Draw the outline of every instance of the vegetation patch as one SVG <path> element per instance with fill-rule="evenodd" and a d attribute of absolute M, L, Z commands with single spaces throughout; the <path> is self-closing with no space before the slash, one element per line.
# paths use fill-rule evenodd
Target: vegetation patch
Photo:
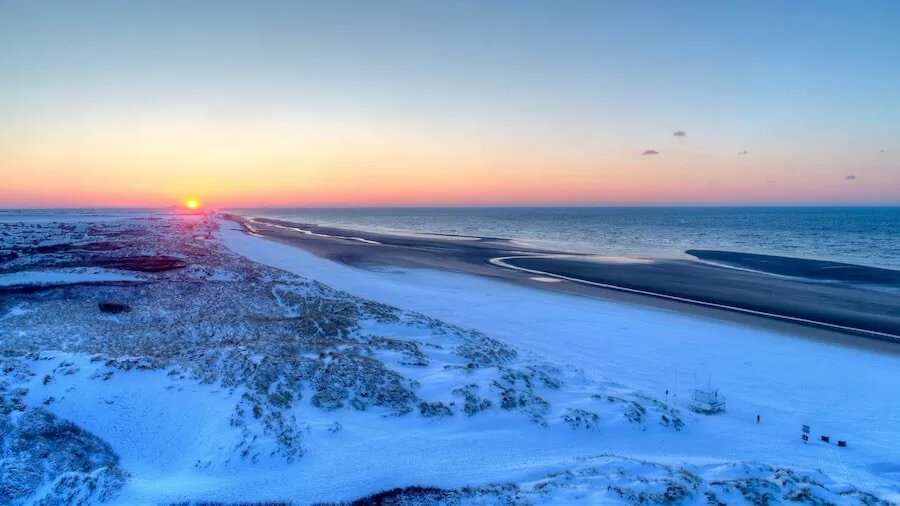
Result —
<path fill-rule="evenodd" d="M 114 498 L 124 483 L 127 474 L 119 467 L 119 457 L 107 443 L 71 422 L 59 418 L 42 407 L 27 407 L 22 399 L 28 390 L 12 384 L 11 379 L 27 378 L 30 373 L 21 361 L 13 358 L 4 358 L 1 366 L 7 374 L 0 383 L 0 492 L 0 505 L 17 504 L 28 498 L 34 499 L 36 504 L 58 504 L 58 498 L 66 497 L 66 504 L 79 504 L 94 500 L 105 501 Z M 36 497 L 39 492 L 45 496 Z"/>

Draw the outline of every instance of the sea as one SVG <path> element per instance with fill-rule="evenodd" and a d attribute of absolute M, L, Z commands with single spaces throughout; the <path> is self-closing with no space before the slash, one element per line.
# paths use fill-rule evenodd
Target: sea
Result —
<path fill-rule="evenodd" d="M 684 252 L 689 249 L 709 249 L 833 261 L 900 270 L 900 207 L 452 207 L 353 207 L 349 208 L 277 208 L 232 210 L 246 216 L 275 218 L 301 223 L 393 234 L 449 234 L 459 236 L 506 238 L 523 245 L 560 251 L 637 258 L 688 258 Z"/>

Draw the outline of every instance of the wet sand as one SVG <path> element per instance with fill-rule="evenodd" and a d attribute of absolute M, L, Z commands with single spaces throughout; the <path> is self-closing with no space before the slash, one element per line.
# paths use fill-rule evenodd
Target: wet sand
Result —
<path fill-rule="evenodd" d="M 900 288 L 892 277 L 897 272 L 842 264 L 818 266 L 794 259 L 722 252 L 692 251 L 696 256 L 738 268 L 687 260 L 608 261 L 587 255 L 575 255 L 523 247 L 501 238 L 444 235 L 402 236 L 348 230 L 259 218 L 251 221 L 235 216 L 228 216 L 256 235 L 302 248 L 319 256 L 361 268 L 383 268 L 389 266 L 429 268 L 478 275 L 540 289 L 558 291 L 650 306 L 748 325 L 761 326 L 783 332 L 847 345 L 872 347 L 892 352 L 900 350 L 900 295 L 888 291 Z M 830 279 L 831 271 L 838 276 L 859 276 L 870 286 L 882 285 L 888 290 L 882 291 L 854 286 L 842 278 Z M 812 279 L 801 277 L 810 268 L 820 273 Z M 490 263 L 499 257 L 507 267 Z M 777 276 L 757 271 L 764 268 Z M 526 272 L 512 268 L 534 270 Z"/>

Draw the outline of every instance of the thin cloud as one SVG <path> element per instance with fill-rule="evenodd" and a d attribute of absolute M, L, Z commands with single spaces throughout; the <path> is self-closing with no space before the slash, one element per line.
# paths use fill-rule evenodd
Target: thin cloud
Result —
<path fill-rule="evenodd" d="M 846 175 L 844 179 L 848 181 L 856 180 L 858 178 L 854 175 Z"/>
<path fill-rule="evenodd" d="M 676 137 L 686 137 L 687 135 L 687 133 L 685 131 L 681 130 L 676 130 L 672 135 Z"/>
<path fill-rule="evenodd" d="M 749 152 L 745 150 L 738 153 L 738 156 L 745 156 L 749 154 Z"/>
<path fill-rule="evenodd" d="M 640 155 L 642 156 L 655 155 L 659 155 L 659 152 L 655 150 L 646 150 Z"/>
<path fill-rule="evenodd" d="M 894 152 L 886 149 L 882 149 L 881 148 L 880 153 L 889 154 L 893 153 Z"/>

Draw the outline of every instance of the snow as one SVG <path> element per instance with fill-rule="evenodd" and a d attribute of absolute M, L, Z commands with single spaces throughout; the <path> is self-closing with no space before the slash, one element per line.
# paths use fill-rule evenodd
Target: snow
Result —
<path fill-rule="evenodd" d="M 6 316 L 22 316 L 28 314 L 28 311 L 20 306 L 15 306 L 10 309 Z"/>
<path fill-rule="evenodd" d="M 153 216 L 165 212 L 161 210 L 139 210 L 119 209 L 99 210 L 81 209 L 63 210 L 50 209 L 46 210 L 0 210 L 0 223 L 13 223 L 46 224 L 59 222 L 72 223 L 99 223 Z"/>
<path fill-rule="evenodd" d="M 900 481 L 897 456 L 900 445 L 900 401 L 893 388 L 900 380 L 900 355 L 826 343 L 757 328 L 609 301 L 540 291 L 469 276 L 424 270 L 367 271 L 331 262 L 301 250 L 246 235 L 233 224 L 225 224 L 221 235 L 231 250 L 265 264 L 306 275 L 331 286 L 362 297 L 419 312 L 456 325 L 475 328 L 518 349 L 530 351 L 559 364 L 570 364 L 582 369 L 587 376 L 620 382 L 662 398 L 666 389 L 681 408 L 687 404 L 694 385 L 717 388 L 728 397 L 727 413 L 699 418 L 688 436 L 650 435 L 557 447 L 556 459 L 601 451 L 669 462 L 721 460 L 742 460 L 822 470 L 825 474 L 861 488 L 885 488 Z M 476 451 L 453 454 L 467 463 L 464 469 L 446 467 L 441 483 L 458 482 L 468 469 L 477 468 L 482 481 L 497 477 L 502 465 L 531 454 L 533 463 L 553 460 L 542 444 L 555 439 L 546 435 L 539 438 L 517 436 L 508 441 L 528 441 L 528 449 L 517 455 L 516 443 L 497 452 L 496 435 L 492 444 L 469 432 L 466 445 Z M 421 467 L 415 475 L 438 479 L 440 468 L 429 472 L 422 459 L 416 459 Z M 813 428 L 810 445 L 799 441 L 803 423 Z M 817 442 L 820 434 L 832 436 L 832 445 Z M 836 448 L 834 440 L 848 440 L 848 448 Z M 407 455 L 417 455 L 421 449 L 410 447 Z"/>
<path fill-rule="evenodd" d="M 557 278 L 538 276 L 528 278 L 534 281 L 542 282 L 547 283 L 557 283 L 563 281 Z"/>
<path fill-rule="evenodd" d="M 900 355 L 880 354 L 662 310 L 509 285 L 477 277 L 416 269 L 363 270 L 328 261 L 296 248 L 253 237 L 228 220 L 210 241 L 213 228 L 205 218 L 189 223 L 182 216 L 174 221 L 134 222 L 145 234 L 131 237 L 135 252 L 151 243 L 160 255 L 180 251 L 192 266 L 171 273 L 149 274 L 142 288 L 102 288 L 134 306 L 130 313 L 99 314 L 91 290 L 67 286 L 64 296 L 0 299 L 0 340 L 14 350 L 38 349 L 9 358 L 0 377 L 0 394 L 20 392 L 29 408 L 45 409 L 104 440 L 119 455 L 119 465 L 128 475 L 112 504 L 165 504 L 183 501 L 342 501 L 401 486 L 475 487 L 477 497 L 459 496 L 464 504 L 501 504 L 513 493 L 524 503 L 570 504 L 594 502 L 633 503 L 635 492 L 666 502 L 705 504 L 709 493 L 730 504 L 751 501 L 741 487 L 761 493 L 774 481 L 792 494 L 800 484 L 816 483 L 817 495 L 837 504 L 858 504 L 857 488 L 899 501 L 900 407 L 893 388 L 900 378 Z M 298 400 L 277 412 L 264 400 L 279 394 L 295 361 L 281 361 L 264 347 L 323 336 L 337 343 L 305 348 L 305 359 L 330 366 L 355 355 L 364 373 L 395 373 L 415 385 L 414 407 L 452 413 L 442 417 L 410 412 L 401 415 L 384 404 L 328 410 L 315 406 L 316 388 L 306 376 Z M 298 325 L 307 318 L 318 326 L 359 301 L 351 295 L 402 308 L 395 315 L 381 306 L 360 310 L 361 320 L 308 335 Z M 693 385 L 717 388 L 728 397 L 728 411 L 710 417 L 687 410 Z M 102 281 L 116 273 L 103 270 L 55 271 L 43 269 L 4 276 Z M 286 426 L 298 429 L 299 457 L 289 463 L 278 432 Z M 511 409 L 497 406 L 505 388 L 529 401 Z M 470 395 L 496 403 L 472 416 L 464 414 Z M 849 441 L 848 449 L 817 442 L 820 433 Z M 355 379 L 326 367 L 324 379 L 339 384 Z M 800 426 L 811 424 L 814 442 L 800 443 Z M 220 246 L 257 262 L 298 274 L 301 278 L 251 263 Z M 350 345 L 366 348 L 366 354 L 343 353 Z M 333 338 L 335 330 L 351 330 L 348 340 Z M 269 415 L 278 415 L 287 424 L 270 426 Z M 354 401 L 362 382 L 349 387 Z M 517 483 L 516 491 L 492 484 Z M 689 487 L 692 493 L 679 497 L 679 487 Z M 285 328 L 296 332 L 278 340 Z M 274 367 L 253 369 L 268 360 Z"/>
<path fill-rule="evenodd" d="M 139 281 L 144 279 L 135 275 L 108 269 L 96 268 L 82 268 L 80 269 L 27 271 L 5 274 L 0 274 L 0 286 L 67 284 L 76 283 L 110 281 Z"/>

